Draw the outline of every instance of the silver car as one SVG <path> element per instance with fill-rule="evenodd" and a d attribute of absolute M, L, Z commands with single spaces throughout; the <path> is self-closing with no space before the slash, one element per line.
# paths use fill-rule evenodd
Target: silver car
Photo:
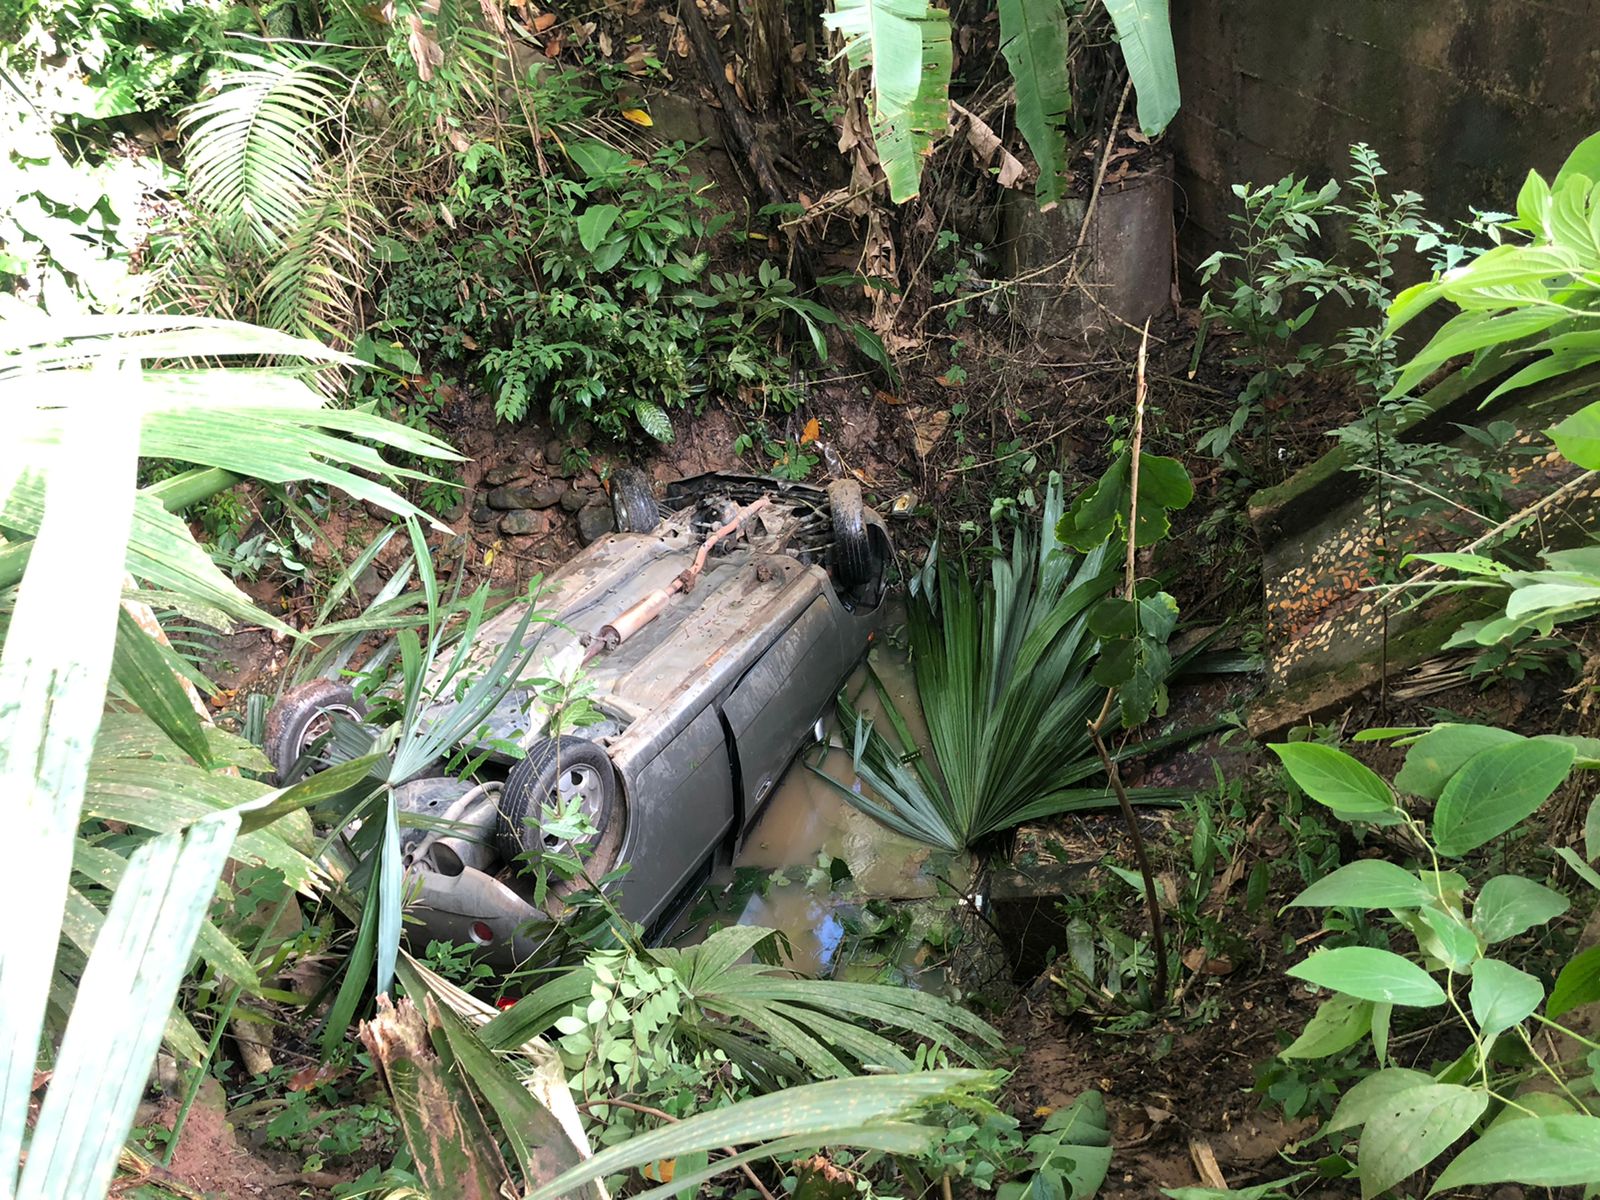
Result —
<path fill-rule="evenodd" d="M 602 721 L 556 737 L 546 736 L 536 696 L 528 687 L 512 687 L 474 738 L 484 758 L 473 778 L 418 778 L 396 789 L 401 811 L 435 820 L 403 831 L 413 938 L 477 945 L 495 963 L 519 962 L 543 941 L 541 925 L 561 917 L 560 889 L 537 908 L 525 862 L 548 849 L 571 850 L 539 827 L 541 812 L 578 805 L 594 830 L 583 849 L 591 879 L 627 865 L 612 895 L 622 914 L 654 933 L 664 928 L 720 862 L 728 862 L 781 776 L 864 653 L 878 617 L 893 549 L 885 526 L 851 479 L 820 486 L 717 473 L 672 483 L 659 504 L 644 477 L 631 470 L 615 473 L 610 488 L 618 532 L 594 542 L 549 578 L 539 601 L 556 622 L 533 626 L 540 676 L 581 663 Z M 289 775 L 335 714 L 359 720 L 363 710 L 345 682 L 319 680 L 287 693 L 268 717 L 267 752 L 282 775 Z M 525 614 L 513 607 L 481 626 L 471 652 L 477 661 L 491 663 Z M 430 671 L 443 674 L 449 656 L 441 655 Z"/>

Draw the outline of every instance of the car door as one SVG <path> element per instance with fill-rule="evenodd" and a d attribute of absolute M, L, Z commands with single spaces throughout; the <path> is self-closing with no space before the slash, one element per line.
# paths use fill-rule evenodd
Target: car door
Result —
<path fill-rule="evenodd" d="M 748 827 L 797 750 L 808 740 L 815 720 L 827 709 L 842 675 L 840 637 L 830 605 L 820 595 L 769 647 L 740 680 L 723 704 L 723 713 L 734 742 L 742 806 L 741 834 Z"/>

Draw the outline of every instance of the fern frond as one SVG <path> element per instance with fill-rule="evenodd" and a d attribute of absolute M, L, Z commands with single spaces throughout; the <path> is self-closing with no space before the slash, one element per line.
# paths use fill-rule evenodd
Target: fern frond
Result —
<path fill-rule="evenodd" d="M 835 12 L 823 14 L 824 23 L 844 36 L 847 61 L 852 68 L 871 67 L 871 124 L 880 162 L 888 182 L 892 201 L 901 202 L 918 193 L 923 159 L 930 153 L 934 139 L 947 131 L 949 120 L 949 87 L 952 63 L 949 16 L 925 0 L 835 0 Z"/>
<path fill-rule="evenodd" d="M 1070 101 L 1066 15 L 1061 0 L 999 0 L 1001 48 L 1015 83 L 1017 124 L 1038 166 L 1036 196 L 1041 208 L 1059 202 L 1068 188 L 1064 124 Z"/>
<path fill-rule="evenodd" d="M 240 55 L 244 68 L 226 72 L 215 93 L 186 110 L 182 122 L 189 138 L 185 153 L 192 202 L 236 236 L 248 237 L 261 249 L 277 248 L 319 199 L 318 169 L 323 157 L 324 125 L 337 116 L 341 106 L 332 66 L 315 58 L 288 55 L 273 58 Z"/>

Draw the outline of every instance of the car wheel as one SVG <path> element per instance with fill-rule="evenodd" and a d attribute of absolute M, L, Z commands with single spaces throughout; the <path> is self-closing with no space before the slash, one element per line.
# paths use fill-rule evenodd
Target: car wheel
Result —
<path fill-rule="evenodd" d="M 611 500 L 617 531 L 627 533 L 652 533 L 660 521 L 660 511 L 649 480 L 641 471 L 631 467 L 623 467 L 613 472 L 609 478 Z"/>
<path fill-rule="evenodd" d="M 269 711 L 266 719 L 263 748 L 280 786 L 286 786 L 296 778 L 296 767 L 305 753 L 331 730 L 331 717 L 337 715 L 359 723 L 365 716 L 366 708 L 355 698 L 353 687 L 347 682 L 330 679 L 316 679 L 288 690 Z M 310 774 L 319 768 L 313 767 L 299 773 Z"/>
<path fill-rule="evenodd" d="M 860 484 L 853 479 L 840 479 L 828 484 L 828 498 L 833 530 L 833 562 L 837 583 L 846 588 L 855 588 L 869 583 L 877 576 L 878 568 L 871 543 Z"/>
<path fill-rule="evenodd" d="M 528 850 L 537 853 L 562 847 L 566 843 L 543 834 L 538 825 L 542 807 L 563 807 L 575 800 L 596 831 L 590 841 L 597 844 L 613 819 L 617 798 L 616 777 L 609 757 L 601 746 L 586 739 L 564 735 L 555 739 L 541 738 L 530 747 L 525 757 L 510 770 L 501 795 L 495 842 L 502 858 L 509 863 Z"/>

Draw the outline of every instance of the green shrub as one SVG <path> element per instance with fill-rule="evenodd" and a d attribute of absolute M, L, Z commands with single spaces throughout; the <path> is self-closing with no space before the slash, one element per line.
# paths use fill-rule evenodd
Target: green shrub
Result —
<path fill-rule="evenodd" d="M 1377 1064 L 1344 1092 L 1322 1133 L 1359 1142 L 1356 1165 L 1363 1197 L 1377 1196 L 1433 1163 L 1464 1137 L 1464 1148 L 1433 1182 L 1433 1190 L 1513 1182 L 1556 1188 L 1600 1181 L 1600 1118 L 1593 1116 L 1596 1056 L 1564 1060 L 1539 1027 L 1586 1048 L 1595 1046 L 1560 1023 L 1566 1013 L 1600 999 L 1600 947 L 1548 964 L 1537 947 L 1546 927 L 1570 908 L 1569 898 L 1542 881 L 1505 871 L 1483 881 L 1470 877 L 1463 859 L 1524 824 L 1578 768 L 1600 765 L 1594 739 L 1524 735 L 1476 725 L 1438 725 L 1429 730 L 1375 731 L 1366 737 L 1410 735 L 1405 764 L 1390 784 L 1358 761 L 1329 746 L 1304 743 L 1273 746 L 1297 786 L 1347 824 L 1394 827 L 1388 844 L 1416 846 L 1415 866 L 1370 856 L 1356 859 L 1312 884 L 1292 905 L 1362 912 L 1393 947 L 1346 943 L 1314 952 L 1287 973 L 1331 993 L 1283 1058 L 1324 1062 L 1370 1040 Z M 1448 1063 L 1402 1061 L 1397 1051 L 1411 1011 L 1458 1034 L 1459 1057 Z M 1599 888 L 1600 879 L 1584 859 L 1600 853 L 1593 811 L 1583 857 L 1565 846 L 1556 852 L 1575 876 Z M 1402 795 L 1433 803 L 1430 822 L 1416 816 Z"/>
<path fill-rule="evenodd" d="M 538 403 L 561 425 L 588 419 L 607 436 L 624 437 L 639 430 L 663 442 L 672 436 L 668 411 L 700 406 L 709 394 L 753 393 L 787 410 L 795 404 L 787 358 L 772 349 L 785 314 L 797 316 L 818 359 L 827 354 L 823 326 L 837 323 L 828 310 L 799 296 L 773 263 L 763 262 L 754 276 L 710 271 L 712 245 L 729 217 L 711 213 L 705 185 L 690 176 L 680 143 L 640 160 L 596 140 L 567 142 L 564 160 L 551 155 L 546 176 L 520 151 L 475 144 L 460 157 L 460 177 L 442 205 L 413 211 L 417 234 L 411 246 L 392 243 L 398 262 L 381 296 L 379 329 L 403 338 L 419 352 L 476 368 L 493 390 L 498 417 L 518 421 Z"/>

